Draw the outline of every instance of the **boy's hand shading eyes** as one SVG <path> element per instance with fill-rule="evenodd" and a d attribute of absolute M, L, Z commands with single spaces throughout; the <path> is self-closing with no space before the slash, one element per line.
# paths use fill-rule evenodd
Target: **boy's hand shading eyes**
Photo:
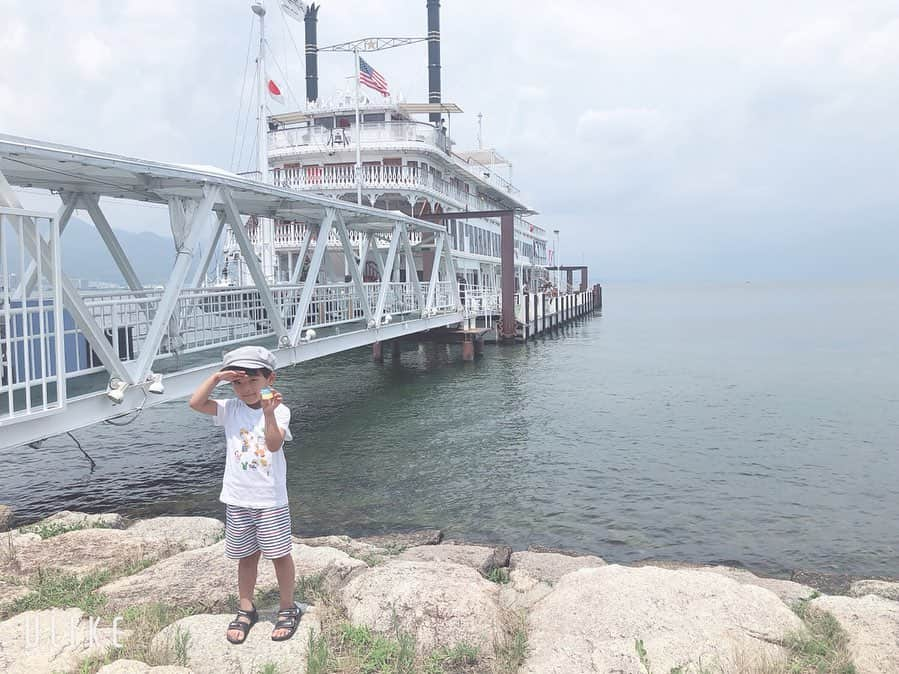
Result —
<path fill-rule="evenodd" d="M 219 382 L 227 382 L 232 383 L 240 381 L 245 381 L 249 378 L 246 372 L 225 370 L 217 373 L 217 378 Z"/>

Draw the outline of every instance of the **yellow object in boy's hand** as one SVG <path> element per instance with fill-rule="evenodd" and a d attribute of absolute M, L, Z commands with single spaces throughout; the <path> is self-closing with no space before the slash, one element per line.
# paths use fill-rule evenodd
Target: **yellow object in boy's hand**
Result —
<path fill-rule="evenodd" d="M 273 392 L 270 388 L 266 387 L 260 390 L 261 400 L 271 400 L 274 396 Z"/>

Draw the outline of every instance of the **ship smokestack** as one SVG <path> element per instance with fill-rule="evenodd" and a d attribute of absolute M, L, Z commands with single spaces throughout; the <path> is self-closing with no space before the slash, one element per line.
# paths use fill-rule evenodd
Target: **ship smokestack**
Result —
<path fill-rule="evenodd" d="M 441 103 L 440 28 L 439 13 L 440 0 L 427 0 L 428 22 L 428 49 L 429 103 Z M 441 119 L 441 113 L 430 113 L 429 119 L 433 123 L 439 123 Z"/>
<path fill-rule="evenodd" d="M 304 19 L 305 27 L 306 92 L 307 102 L 315 102 L 318 97 L 317 45 L 317 13 L 320 6 L 311 2 L 306 11 Z"/>

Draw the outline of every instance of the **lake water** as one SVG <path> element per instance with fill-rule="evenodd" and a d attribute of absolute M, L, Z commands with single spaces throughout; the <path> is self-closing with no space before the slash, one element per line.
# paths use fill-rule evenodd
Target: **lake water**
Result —
<path fill-rule="evenodd" d="M 286 446 L 294 526 L 299 535 L 338 533 L 357 535 L 422 527 L 441 527 L 449 538 L 509 544 L 518 549 L 537 544 L 597 554 L 611 562 L 658 558 L 698 562 L 736 560 L 762 572 L 781 574 L 795 567 L 863 575 L 899 574 L 899 284 L 841 286 L 744 284 L 731 286 L 606 286 L 604 314 L 523 346 L 487 347 L 482 360 L 462 363 L 459 347 L 406 344 L 399 362 L 372 363 L 367 348 L 280 372 L 278 386 L 293 411 L 293 442 Z M 31 520 L 60 509 L 111 510 L 142 516 L 165 513 L 223 516 L 217 499 L 225 453 L 219 429 L 180 403 L 149 409 L 128 428 L 94 427 L 74 432 L 99 465 L 93 470 L 67 437 L 51 439 L 40 449 L 9 449 L 7 469 L 0 478 L 0 502 L 12 504 L 21 519 Z"/>

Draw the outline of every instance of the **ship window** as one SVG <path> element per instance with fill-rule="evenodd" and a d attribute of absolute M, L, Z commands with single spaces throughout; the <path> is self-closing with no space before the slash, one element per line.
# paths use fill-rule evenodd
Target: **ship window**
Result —
<path fill-rule="evenodd" d="M 334 122 L 333 117 L 328 117 L 323 117 L 315 119 L 315 125 L 329 129 L 334 129 Z"/>
<path fill-rule="evenodd" d="M 402 158 L 384 158 L 382 163 L 386 166 L 402 166 Z"/>
<path fill-rule="evenodd" d="M 354 121 L 354 119 L 347 116 L 342 116 L 336 118 L 338 128 L 347 128 L 351 126 Z"/>
<path fill-rule="evenodd" d="M 363 122 L 385 122 L 385 117 L 384 113 L 371 113 L 363 115 Z"/>

